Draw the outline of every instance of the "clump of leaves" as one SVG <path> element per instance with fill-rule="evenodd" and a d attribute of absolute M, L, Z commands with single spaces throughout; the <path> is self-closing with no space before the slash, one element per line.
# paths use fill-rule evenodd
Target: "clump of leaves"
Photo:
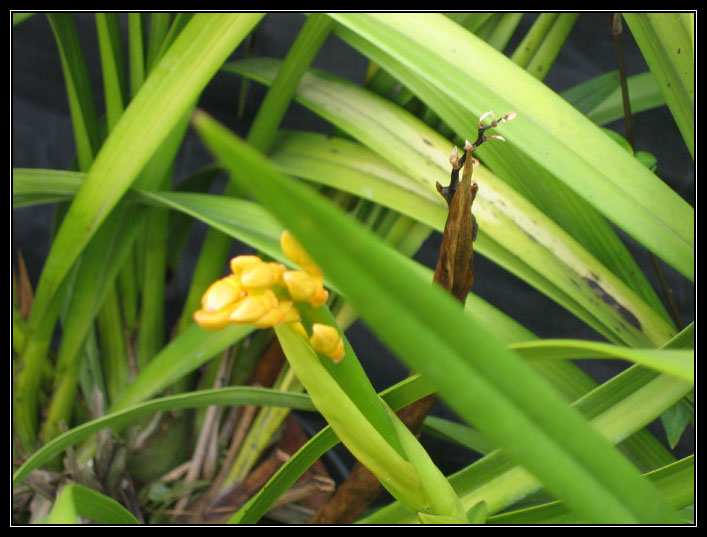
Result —
<path fill-rule="evenodd" d="M 226 61 L 263 22 L 264 14 L 117 14 L 95 14 L 107 117 L 98 118 L 73 14 L 47 14 L 61 59 L 74 132 L 77 165 L 71 170 L 13 169 L 13 207 L 56 202 L 58 227 L 31 301 L 20 271 L 13 300 L 13 402 L 18 520 L 28 521 L 33 490 L 24 487 L 48 470 L 71 472 L 41 490 L 50 498 L 31 521 L 73 522 L 84 516 L 103 522 L 202 522 L 209 513 L 231 522 L 255 523 L 267 514 L 300 523 L 327 506 L 331 488 L 324 471 L 301 477 L 329 449 L 341 440 L 396 499 L 371 514 L 333 519 L 378 523 L 683 523 L 691 519 L 694 457 L 678 460 L 644 427 L 661 416 L 673 444 L 694 416 L 694 322 L 683 329 L 668 312 L 616 229 L 654 254 L 686 281 L 694 281 L 694 209 L 600 125 L 636 112 L 667 103 L 687 150 L 694 156 L 694 13 L 624 15 L 651 72 L 638 76 L 606 74 L 559 95 L 541 83 L 579 15 L 539 14 L 513 53 L 502 54 L 523 14 L 310 14 L 284 59 L 256 58 Z M 500 265 L 580 319 L 606 340 L 541 339 L 469 290 L 468 265 L 453 297 L 433 283 L 433 271 L 409 259 L 431 233 L 444 231 L 450 209 L 434 185 L 450 173 L 449 150 L 479 132 L 478 118 L 489 110 L 519 112 L 502 130 L 506 144 L 477 144 L 473 197 L 471 149 L 451 165 L 462 168 L 464 235 L 474 235 L 471 200 L 479 234 L 472 251 Z M 291 231 L 321 271 L 330 300 L 312 307 L 305 324 L 336 327 L 345 353 L 338 363 L 319 353 L 286 322 L 266 331 L 251 324 L 234 324 L 209 333 L 191 321 L 209 284 L 222 277 L 233 238 L 245 243 L 270 263 L 293 267 L 278 245 L 284 228 Z M 435 392 L 468 426 L 430 419 L 423 428 L 483 453 L 483 458 L 447 477 L 394 412 Z M 270 86 L 244 141 L 194 105 L 219 72 Z M 377 395 L 345 331 L 359 318 L 415 374 Z M 170 267 L 179 267 L 190 224 L 198 220 L 209 226 L 176 327 L 165 327 L 165 292 Z M 360 86 L 310 66 L 331 33 L 372 61 L 366 83 Z M 174 162 L 190 124 L 214 158 L 214 167 L 198 170 L 174 188 Z M 289 457 L 274 457 L 288 435 L 276 439 L 290 409 L 320 412 L 329 425 L 307 441 L 287 442 Z M 278 128 L 293 99 L 333 125 L 334 136 Z M 622 358 L 632 366 L 598 386 L 570 360 L 577 358 Z M 123 439 L 107 458 L 99 432 L 108 427 Z M 217 167 L 231 178 L 222 195 L 208 194 Z M 81 482 L 82 474 L 101 460 L 100 479 Z M 189 457 L 168 458 L 177 442 Z M 57 323 L 62 325 L 58 346 L 51 345 Z"/>

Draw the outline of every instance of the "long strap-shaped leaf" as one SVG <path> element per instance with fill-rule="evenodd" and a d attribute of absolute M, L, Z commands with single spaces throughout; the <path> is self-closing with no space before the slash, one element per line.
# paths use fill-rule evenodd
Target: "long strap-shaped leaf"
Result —
<path fill-rule="evenodd" d="M 166 193 L 144 192 L 137 195 L 141 202 L 157 203 L 192 216 L 240 241 L 244 242 L 282 262 L 287 263 L 279 247 L 278 239 L 283 227 L 258 204 L 240 199 L 191 193 Z M 355 153 L 356 159 L 351 162 L 346 159 L 345 147 L 338 143 L 330 149 L 336 149 L 342 167 L 322 169 L 322 177 L 341 182 L 331 183 L 340 188 L 347 186 L 354 192 L 368 190 L 380 194 L 383 186 L 366 183 L 365 176 L 354 172 L 360 166 L 369 173 L 391 171 L 380 159 L 371 159 L 372 154 L 361 151 Z M 506 343 L 530 342 L 533 335 L 479 297 L 469 294 L 465 311 L 490 332 Z M 66 195 L 75 194 L 83 174 L 78 174 L 67 182 L 67 173 L 44 170 L 38 175 L 26 170 L 14 170 L 13 177 L 15 188 L 13 194 L 23 200 L 31 193 L 42 196 L 41 182 L 47 192 L 60 192 L 50 184 L 56 182 L 63 186 Z M 582 380 L 581 371 L 570 362 L 551 360 L 532 363 L 569 400 L 576 400 L 595 384 L 591 380 Z M 173 353 L 171 344 L 163 350 L 154 370 L 164 376 L 166 369 L 188 359 L 189 351 L 183 343 L 175 340 Z M 661 459 L 656 460 L 643 448 L 656 443 L 642 442 L 631 442 L 630 450 L 634 459 L 648 469 L 668 461 Z M 410 262 L 411 269 L 419 270 L 424 280 L 432 281 L 432 270 Z M 138 390 L 139 396 L 143 398 L 157 392 L 153 379 L 149 390 Z M 405 191 L 401 185 L 391 197 L 398 198 Z M 305 140 L 311 145 L 316 145 L 316 137 L 306 136 Z M 141 377 L 148 372 L 143 372 L 128 390 L 141 383 Z M 415 206 L 419 214 L 422 209 L 417 196 Z M 321 161 L 308 160 L 310 168 Z M 326 160 L 326 152 L 320 152 L 321 159 Z M 639 436 L 647 438 L 647 431 Z M 622 346 L 611 349 L 625 350 Z M 133 404 L 139 400 L 132 397 Z M 331 288 L 331 281 L 326 284 Z"/>
<path fill-rule="evenodd" d="M 694 52 L 694 14 L 684 13 L 625 13 L 624 16 L 637 43 L 660 89 L 682 135 L 690 154 L 694 157 L 695 129 L 695 75 Z"/>
<path fill-rule="evenodd" d="M 567 234 L 515 191 L 482 166 L 474 172 L 481 189 L 474 206 L 480 229 L 476 250 L 517 275 L 581 318 L 606 337 L 633 346 L 648 346 L 662 343 L 672 335 L 672 329 L 659 315 L 640 301 L 633 291 L 572 240 Z M 434 180 L 449 174 L 449 142 L 408 112 L 353 84 L 321 71 L 311 70 L 303 78 L 298 89 L 298 100 L 387 159 L 403 173 L 391 173 L 377 165 L 373 177 L 400 185 L 417 180 L 429 194 L 419 196 L 419 207 L 405 208 L 393 197 L 391 207 L 414 218 L 432 217 L 431 208 L 437 207 L 438 217 L 436 223 L 427 218 L 423 222 L 442 230 L 445 216 L 443 199 L 435 192 Z M 335 165 L 344 161 L 343 148 L 349 144 L 329 144 L 305 165 L 287 169 L 287 174 L 297 174 L 314 181 L 324 161 L 322 153 L 328 153 L 328 160 Z M 229 63 L 224 68 L 269 83 L 277 69 L 277 62 L 267 59 Z M 417 185 L 409 188 L 416 194 L 423 190 Z M 402 204 L 410 199 L 409 195 L 398 199 Z M 369 197 L 364 190 L 359 194 Z M 286 143 L 290 150 L 294 144 Z"/>
<path fill-rule="evenodd" d="M 53 439 L 29 457 L 13 474 L 13 486 L 20 484 L 32 470 L 40 467 L 68 447 L 107 427 L 117 430 L 143 416 L 162 411 L 186 408 L 195 408 L 216 405 L 236 406 L 240 405 L 281 406 L 310 411 L 315 409 L 306 395 L 298 393 L 282 392 L 266 388 L 249 387 L 236 387 L 204 390 L 164 397 L 128 406 L 112 411 L 106 415 L 82 424 Z"/>
<path fill-rule="evenodd" d="M 72 13 L 51 13 L 47 16 L 55 36 L 62 64 L 74 132 L 74 137 L 79 168 L 83 171 L 87 170 L 93 161 L 95 150 L 99 143 L 96 113 L 91 86 L 83 53 L 78 39 L 78 35 Z"/>
<path fill-rule="evenodd" d="M 629 349 L 625 347 L 611 345 L 597 342 L 565 339 L 544 340 L 525 342 L 512 345 L 511 348 L 525 358 L 532 360 L 591 358 L 604 359 L 618 358 L 634 362 L 643 366 L 675 377 L 694 385 L 694 350 L 685 350 Z"/>
<path fill-rule="evenodd" d="M 451 407 L 542 480 L 550 491 L 586 519 L 597 522 L 680 522 L 680 517 L 641 474 L 587 423 L 576 410 L 570 408 L 551 386 L 499 341 L 462 314 L 458 304 L 440 289 L 412 273 L 399 256 L 308 188 L 283 176 L 258 153 L 201 112 L 193 119 L 198 131 L 236 180 L 264 203 L 295 235 L 324 271 L 342 290 L 370 327 L 410 367 L 426 375 Z"/>
<path fill-rule="evenodd" d="M 161 143 L 168 135 L 227 57 L 263 15 L 250 13 L 246 14 L 202 14 L 195 16 L 154 70 L 112 131 L 93 163 L 83 184 L 72 204 L 57 235 L 41 275 L 29 324 L 30 336 L 43 322 L 56 291 L 85 246 Z M 22 441 L 28 449 L 32 448 L 36 418 L 34 401 L 39 378 L 35 373 L 25 375 L 21 370 L 17 379 L 17 391 L 24 399 L 15 408 L 18 425 L 22 425 Z M 36 362 L 44 361 L 42 345 L 38 351 L 29 352 L 37 346 L 29 342 L 25 354 L 25 371 L 36 371 Z"/>
<path fill-rule="evenodd" d="M 606 266 L 667 319 L 668 316 L 654 291 L 611 225 L 588 203 L 541 165 L 529 159 L 510 144 L 486 144 L 475 153 L 497 175 L 533 203 Z M 444 122 L 462 136 L 469 125 L 467 116 L 461 115 L 453 99 L 446 95 L 441 90 L 394 58 L 344 26 L 338 25 L 336 35 L 391 73 L 431 109 L 438 113 Z M 533 60 L 545 64 L 544 71 L 552 62 L 546 53 L 538 51 L 538 55 Z M 535 23 L 534 28 L 540 23 L 556 18 L 558 14 L 542 14 Z M 573 22 L 566 18 L 556 21 L 555 27 L 561 27 Z M 560 43 L 564 41 L 547 36 L 545 43 Z M 530 71 L 531 67 L 523 63 L 518 63 Z M 521 44 L 518 49 L 523 50 L 525 45 Z"/>
<path fill-rule="evenodd" d="M 529 158 L 541 164 L 597 208 L 605 216 L 690 279 L 694 279 L 694 209 L 556 94 L 482 41 L 441 15 L 425 14 L 386 14 L 338 13 L 331 16 L 389 54 L 428 81 L 449 97 L 454 106 L 466 112 L 468 126 L 460 132 L 474 132 L 474 123 L 481 113 L 491 109 L 501 112 L 514 109 L 520 116 L 504 129 L 504 136 Z"/>
<path fill-rule="evenodd" d="M 42 315 L 49 299 L 91 236 L 130 185 L 162 140 L 166 137 L 227 57 L 263 15 L 252 14 L 201 14 L 193 18 L 142 87 L 101 149 L 65 219 L 46 262 L 39 284 L 32 318 Z"/>

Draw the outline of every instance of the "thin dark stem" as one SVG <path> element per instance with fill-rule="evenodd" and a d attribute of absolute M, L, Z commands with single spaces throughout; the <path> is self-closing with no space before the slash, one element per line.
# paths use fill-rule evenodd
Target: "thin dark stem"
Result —
<path fill-rule="evenodd" d="M 612 13 L 610 19 L 613 39 L 615 44 L 619 74 L 620 85 L 622 93 L 622 97 L 626 135 L 627 140 L 633 149 L 635 149 L 634 134 L 628 87 L 627 82 L 627 75 L 622 40 L 622 30 L 621 15 L 618 13 Z M 658 258 L 651 252 L 649 252 L 650 258 L 659 280 L 661 288 L 668 303 L 672 315 L 678 329 L 682 329 L 684 325 L 672 291 L 667 281 L 661 264 Z"/>
<path fill-rule="evenodd" d="M 627 81 L 627 76 L 624 53 L 623 52 L 621 14 L 615 13 L 610 15 L 612 27 L 612 34 L 617 55 L 617 61 L 619 72 L 619 77 L 622 93 L 622 97 L 626 135 L 628 141 L 632 148 L 635 148 L 632 118 Z"/>
<path fill-rule="evenodd" d="M 660 282 L 661 287 L 666 295 L 670 310 L 678 330 L 682 330 L 684 327 L 684 323 L 673 294 L 672 290 L 669 285 L 666 278 L 661 264 L 658 258 L 654 254 L 650 253 L 651 260 Z"/>

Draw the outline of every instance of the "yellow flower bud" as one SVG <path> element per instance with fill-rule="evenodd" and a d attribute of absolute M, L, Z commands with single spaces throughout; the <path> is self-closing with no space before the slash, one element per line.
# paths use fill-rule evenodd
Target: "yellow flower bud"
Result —
<path fill-rule="evenodd" d="M 308 302 L 315 307 L 323 305 L 329 299 L 329 293 L 324 289 L 320 280 L 309 274 L 299 271 L 288 271 L 283 274 L 282 278 L 286 287 L 293 300 L 299 302 Z"/>
<path fill-rule="evenodd" d="M 277 263 L 267 263 L 263 262 L 259 264 L 254 264 L 243 269 L 240 276 L 242 285 L 248 288 L 265 288 L 269 287 L 278 281 L 285 270 L 284 266 Z"/>
<path fill-rule="evenodd" d="M 342 338 L 340 339 L 338 344 L 335 350 L 327 355 L 330 358 L 335 362 L 339 362 L 343 358 L 345 354 L 345 350 Z"/>
<path fill-rule="evenodd" d="M 277 299 L 272 291 L 266 289 L 265 293 L 246 296 L 239 301 L 229 318 L 230 321 L 240 323 L 253 323 L 278 305 Z"/>
<path fill-rule="evenodd" d="M 293 261 L 309 274 L 321 280 L 323 276 L 321 269 L 316 264 L 300 244 L 288 230 L 284 230 L 280 239 L 281 248 L 285 255 Z"/>
<path fill-rule="evenodd" d="M 283 275 L 283 279 L 290 295 L 294 301 L 303 302 L 308 302 L 316 292 L 318 287 L 321 287 L 320 282 L 310 275 L 304 272 L 298 271 L 286 271 Z"/>
<path fill-rule="evenodd" d="M 211 312 L 201 309 L 194 313 L 193 318 L 202 328 L 209 330 L 216 331 L 226 327 L 229 323 L 229 317 L 236 305 L 234 304 L 215 312 Z"/>
<path fill-rule="evenodd" d="M 293 307 L 293 303 L 289 301 L 281 302 L 274 308 L 252 323 L 259 328 L 269 328 L 285 322 L 290 322 L 299 321 L 300 317 L 297 309 Z"/>
<path fill-rule="evenodd" d="M 211 284 L 202 297 L 202 308 L 207 312 L 211 313 L 216 312 L 229 305 L 233 304 L 245 294 L 243 289 L 238 279 L 231 275 L 229 275 Z"/>
<path fill-rule="evenodd" d="M 338 331 L 335 327 L 315 322 L 312 326 L 312 335 L 310 339 L 310 343 L 315 350 L 332 358 L 337 361 L 344 357 L 344 352 L 343 342 Z"/>
<path fill-rule="evenodd" d="M 329 295 L 328 291 L 321 286 L 319 286 L 316 291 L 314 295 L 310 299 L 310 304 L 314 307 L 319 307 L 323 305 L 328 301 Z"/>
<path fill-rule="evenodd" d="M 258 256 L 252 255 L 241 255 L 231 259 L 230 264 L 231 271 L 235 275 L 240 276 L 243 272 L 245 270 L 264 263 Z"/>

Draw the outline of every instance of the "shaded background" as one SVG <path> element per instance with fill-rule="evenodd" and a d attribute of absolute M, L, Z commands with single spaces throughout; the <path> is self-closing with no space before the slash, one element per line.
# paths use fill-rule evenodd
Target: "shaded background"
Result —
<path fill-rule="evenodd" d="M 47 18 L 37 15 L 12 29 L 12 167 L 69 169 L 73 160 L 74 143 L 60 60 Z M 549 299 L 498 266 L 477 255 L 474 292 L 507 313 L 538 336 L 602 340 L 598 334 Z M 544 83 L 558 92 L 618 67 L 607 13 L 582 13 Z M 636 148 L 657 156 L 660 177 L 694 207 L 694 165 L 666 106 L 633 116 Z M 21 249 L 34 288 L 48 251 L 53 208 L 49 205 L 12 210 L 12 257 Z M 242 81 L 232 74 L 218 74 L 203 93 L 199 106 L 244 137 L 265 93 L 265 88 L 253 83 L 249 86 L 245 114 L 240 120 L 235 116 Z M 383 347 L 362 323 L 356 323 L 347 333 L 378 391 L 406 377 L 406 369 Z M 304 22 L 304 16 L 296 13 L 270 13 L 258 27 L 252 55 L 283 58 Z M 315 61 L 314 66 L 361 84 L 367 68 L 367 59 L 331 35 Z M 197 222 L 190 237 L 185 262 L 168 283 L 167 332 L 179 315 L 206 227 Z M 76 21 L 93 85 L 99 115 L 103 109 L 100 62 L 94 18 L 91 13 L 76 14 Z M 187 135 L 176 162 L 175 181 L 179 181 L 212 160 L 191 130 Z M 423 442 L 446 474 L 459 469 L 475 458 L 466 450 L 424 436 Z M 663 266 L 685 325 L 694 319 L 694 286 L 667 265 Z M 294 102 L 281 127 L 331 133 L 330 125 Z M 622 361 L 584 361 L 580 364 L 600 383 L 627 367 Z M 648 69 L 628 29 L 624 30 L 624 48 L 629 76 Z M 646 251 L 625 236 L 621 235 L 655 288 L 659 289 L 656 275 Z M 434 232 L 415 257 L 433 269 L 438 254 L 441 235 Z M 352 459 L 342 448 L 327 459 L 334 478 L 341 479 Z M 694 432 L 689 427 L 675 453 L 679 457 L 694 452 Z M 310 414 L 298 414 L 307 430 L 314 432 L 323 424 Z M 515 34 L 522 37 L 538 14 L 526 14 Z M 440 403 L 432 413 L 454 419 L 453 415 Z M 624 135 L 622 120 L 606 126 Z M 520 40 L 518 36 L 510 42 L 505 52 L 511 53 Z M 656 424 L 650 428 L 664 441 L 663 428 Z M 243 58 L 245 46 L 241 46 L 232 58 Z M 235 244 L 234 252 L 243 252 L 243 246 Z"/>

